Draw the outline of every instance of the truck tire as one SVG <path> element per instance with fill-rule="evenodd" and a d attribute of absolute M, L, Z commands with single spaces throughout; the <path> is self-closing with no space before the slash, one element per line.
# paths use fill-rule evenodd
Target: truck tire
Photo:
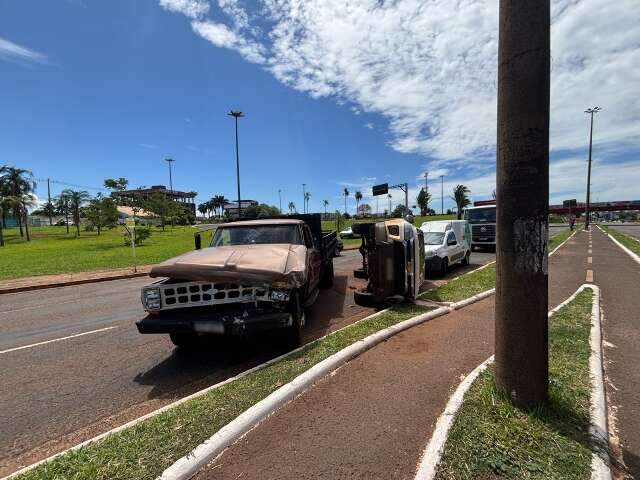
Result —
<path fill-rule="evenodd" d="M 377 306 L 372 293 L 365 291 L 356 290 L 354 293 L 354 299 L 356 304 L 361 306 L 368 307 L 373 307 Z"/>
<path fill-rule="evenodd" d="M 366 271 L 362 268 L 358 268 L 360 269 L 355 269 L 353 273 L 355 278 L 364 279 L 368 279 L 368 275 Z"/>
<path fill-rule="evenodd" d="M 306 322 L 305 313 L 299 297 L 299 292 L 296 291 L 292 297 L 290 303 L 290 312 L 292 319 L 292 325 L 286 328 L 284 334 L 284 339 L 287 347 L 296 348 L 302 345 L 302 339 L 303 327 Z"/>
<path fill-rule="evenodd" d="M 323 269 L 322 277 L 318 286 L 323 289 L 332 288 L 334 281 L 334 270 L 333 261 L 330 261 L 328 265 Z"/>
<path fill-rule="evenodd" d="M 192 348 L 198 344 L 198 338 L 195 334 L 174 333 L 170 333 L 170 339 L 175 346 L 181 349 L 187 349 Z"/>

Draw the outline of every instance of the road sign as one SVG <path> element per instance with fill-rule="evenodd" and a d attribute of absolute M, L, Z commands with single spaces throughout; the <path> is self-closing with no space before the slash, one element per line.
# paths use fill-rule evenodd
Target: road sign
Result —
<path fill-rule="evenodd" d="M 383 195 L 388 193 L 388 183 L 383 183 L 385 184 L 381 184 L 373 186 L 372 189 L 373 196 Z"/>
<path fill-rule="evenodd" d="M 577 200 L 575 199 L 571 199 L 569 200 L 564 200 L 563 203 L 563 207 L 566 208 L 573 208 L 577 207 Z"/>

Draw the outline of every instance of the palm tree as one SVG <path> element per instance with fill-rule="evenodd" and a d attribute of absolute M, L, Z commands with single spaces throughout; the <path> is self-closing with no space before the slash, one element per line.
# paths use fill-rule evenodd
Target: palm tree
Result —
<path fill-rule="evenodd" d="M 198 204 L 197 209 L 203 216 L 207 216 L 206 215 L 209 210 L 209 206 L 208 203 L 210 202 L 204 202 L 206 203 L 202 203 Z"/>
<path fill-rule="evenodd" d="M 457 218 L 461 219 L 463 209 L 471 204 L 471 202 L 467 195 L 471 192 L 467 186 L 459 184 L 453 189 L 453 194 L 454 194 L 452 198 L 455 202 L 457 206 Z"/>
<path fill-rule="evenodd" d="M 290 214 L 294 212 L 296 209 L 295 203 L 291 201 L 290 201 L 288 205 L 289 212 Z"/>
<path fill-rule="evenodd" d="M 310 192 L 306 191 L 304 196 L 305 206 L 305 212 L 309 213 L 308 212 L 308 206 L 311 195 Z"/>
<path fill-rule="evenodd" d="M 68 197 L 71 210 L 73 214 L 74 224 L 75 222 L 77 233 L 77 237 L 81 236 L 80 235 L 80 209 L 84 203 L 90 199 L 90 196 L 87 191 L 78 191 L 69 189 L 65 189 L 62 193 Z"/>
<path fill-rule="evenodd" d="M 363 197 L 361 192 L 360 191 L 356 191 L 354 196 L 356 203 L 356 217 L 358 213 L 359 203 L 362 199 Z"/>
<path fill-rule="evenodd" d="M 9 196 L 18 199 L 25 195 L 30 194 L 34 190 L 36 185 L 33 179 L 33 175 L 31 171 L 5 165 L 0 168 L 0 183 L 6 191 Z M 13 205 L 14 215 L 17 217 L 21 236 L 24 236 L 22 225 L 22 212 L 20 202 L 13 201 Z"/>
<path fill-rule="evenodd" d="M 69 223 L 70 203 L 70 199 L 65 190 L 56 198 L 55 202 L 55 206 L 57 213 L 65 216 L 66 233 L 69 234 Z"/>
<path fill-rule="evenodd" d="M 326 218 L 327 212 L 327 206 L 329 205 L 329 201 L 325 199 L 324 201 L 323 199 L 323 203 L 325 216 Z"/>
<path fill-rule="evenodd" d="M 13 198 L 14 205 L 17 212 L 18 212 L 19 218 L 23 217 L 26 236 L 27 241 L 30 242 L 30 236 L 28 224 L 28 208 L 34 206 L 36 203 L 35 196 L 29 193 L 26 193 Z"/>
<path fill-rule="evenodd" d="M 345 213 L 347 213 L 347 198 L 349 195 L 349 190 L 345 187 L 343 191 L 343 193 L 345 201 Z"/>
<path fill-rule="evenodd" d="M 222 217 L 224 212 L 224 205 L 228 203 L 228 200 L 222 195 L 215 195 L 212 199 L 212 205 L 215 205 L 214 209 L 214 213 L 217 208 L 221 209 L 220 210 L 220 217 Z"/>

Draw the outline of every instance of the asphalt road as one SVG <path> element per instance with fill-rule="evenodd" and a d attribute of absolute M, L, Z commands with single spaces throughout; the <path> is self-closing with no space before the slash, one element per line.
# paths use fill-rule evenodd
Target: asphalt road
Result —
<path fill-rule="evenodd" d="M 640 240 L 640 225 L 610 225 L 610 227 L 621 232 Z"/>
<path fill-rule="evenodd" d="M 0 296 L 0 446 L 0 475 L 4 475 L 154 410 L 159 407 L 238 373 L 283 353 L 282 344 L 267 336 L 212 344 L 211 348 L 185 354 L 176 350 L 165 335 L 139 335 L 134 322 L 144 316 L 139 297 L 140 287 L 150 281 L 147 277 L 12 294 Z M 334 261 L 336 278 L 333 288 L 322 292 L 309 313 L 305 340 L 309 341 L 364 317 L 374 310 L 355 305 L 352 291 L 364 285 L 364 281 L 353 278 L 352 271 L 360 264 L 361 258 L 357 251 L 348 251 Z M 446 277 L 450 278 L 494 260 L 495 254 L 488 252 L 473 252 L 469 267 L 454 266 Z M 437 279 L 426 285 L 443 282 Z M 561 229 L 553 228 L 552 235 Z"/>

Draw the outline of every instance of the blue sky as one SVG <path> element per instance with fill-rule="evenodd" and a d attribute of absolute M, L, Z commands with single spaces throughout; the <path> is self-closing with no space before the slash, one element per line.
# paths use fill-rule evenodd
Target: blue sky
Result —
<path fill-rule="evenodd" d="M 483 0 L 462 2 L 404 0 L 387 4 L 368 0 L 311 2 L 299 0 L 244 2 L 237 0 L 110 0 L 0 0 L 0 162 L 31 169 L 37 177 L 98 188 L 106 177 L 127 177 L 131 186 L 169 184 L 165 157 L 175 158 L 174 189 L 196 190 L 200 201 L 218 193 L 235 199 L 235 157 L 232 119 L 225 114 L 231 107 L 247 113 L 240 125 L 242 196 L 277 205 L 280 188 L 284 207 L 290 200 L 302 207 L 302 182 L 312 194 L 311 209 L 319 212 L 323 198 L 330 200 L 330 209 L 345 208 L 341 195 L 344 186 L 368 196 L 372 183 L 409 181 L 413 198 L 427 169 L 439 208 L 440 185 L 438 175 L 445 174 L 445 208 L 450 205 L 449 192 L 457 182 L 470 185 L 474 199 L 488 198 L 494 187 L 496 10 L 493 2 Z M 639 61 L 640 16 L 630 0 L 609 4 L 601 0 L 555 0 L 553 33 L 551 201 L 584 196 L 588 118 L 582 110 L 596 104 L 605 108 L 596 119 L 594 200 L 640 198 L 638 153 L 640 141 Z M 46 196 L 45 183 L 39 183 L 38 197 Z M 402 199 L 401 191 L 395 191 L 394 204 Z M 53 183 L 54 195 L 63 186 Z"/>

